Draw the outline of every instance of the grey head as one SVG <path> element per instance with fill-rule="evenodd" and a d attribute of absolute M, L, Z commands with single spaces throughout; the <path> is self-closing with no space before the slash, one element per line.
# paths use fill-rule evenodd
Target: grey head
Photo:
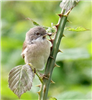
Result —
<path fill-rule="evenodd" d="M 26 40 L 27 42 L 31 42 L 31 41 L 35 40 L 40 37 L 44 37 L 42 38 L 45 39 L 46 31 L 43 27 L 39 26 L 37 26 L 35 27 L 30 29 L 26 34 Z"/>

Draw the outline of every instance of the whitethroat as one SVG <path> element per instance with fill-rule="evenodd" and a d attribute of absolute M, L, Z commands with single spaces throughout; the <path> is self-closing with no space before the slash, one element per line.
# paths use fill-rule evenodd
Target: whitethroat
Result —
<path fill-rule="evenodd" d="M 48 58 L 50 54 L 50 44 L 48 40 L 46 39 L 46 35 L 47 35 L 46 31 L 43 27 L 39 26 L 35 26 L 37 27 L 32 28 L 26 33 L 26 37 L 24 42 L 23 45 L 22 53 L 21 54 L 24 59 L 26 64 L 31 63 L 34 69 L 35 68 L 37 70 L 43 70 L 45 66 L 45 62 L 46 63 Z"/>

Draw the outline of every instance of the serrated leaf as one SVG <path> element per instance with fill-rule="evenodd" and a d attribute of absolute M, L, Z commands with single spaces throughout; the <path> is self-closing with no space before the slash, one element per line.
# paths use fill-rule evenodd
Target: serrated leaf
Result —
<path fill-rule="evenodd" d="M 67 27 L 66 30 L 70 31 L 74 31 L 78 32 L 82 31 L 86 31 L 89 30 L 83 27 L 79 27 L 75 28 Z"/>
<path fill-rule="evenodd" d="M 16 67 L 15 67 L 10 71 L 9 76 L 9 81 L 8 79 L 9 84 L 9 88 L 20 98 L 23 93 L 25 93 L 25 92 L 30 90 L 31 89 L 34 76 L 34 74 L 31 67 L 27 64 L 25 65 L 20 65 Z"/>

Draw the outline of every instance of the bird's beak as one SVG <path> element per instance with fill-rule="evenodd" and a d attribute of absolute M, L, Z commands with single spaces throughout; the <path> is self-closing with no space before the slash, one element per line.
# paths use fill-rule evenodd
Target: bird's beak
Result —
<path fill-rule="evenodd" d="M 46 32 L 43 36 L 44 39 L 48 34 Z"/>

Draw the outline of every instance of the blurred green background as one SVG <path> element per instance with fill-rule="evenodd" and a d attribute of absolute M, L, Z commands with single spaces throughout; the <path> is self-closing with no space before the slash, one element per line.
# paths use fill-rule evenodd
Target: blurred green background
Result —
<path fill-rule="evenodd" d="M 61 68 L 56 68 L 54 69 L 52 78 L 55 82 L 55 84 L 51 84 L 50 86 L 49 93 L 49 97 L 55 97 L 59 100 L 80 100 L 91 99 L 91 91 L 92 93 L 91 86 L 91 75 L 92 77 L 91 71 L 91 67 L 92 55 L 91 48 L 92 44 L 91 35 L 92 35 L 91 31 L 92 25 L 91 27 L 92 17 L 91 19 L 92 8 L 91 1 L 82 2 L 84 1 L 82 1 L 73 9 L 68 18 L 70 22 L 69 24 L 67 21 L 66 27 L 70 27 L 75 28 L 80 26 L 85 28 L 89 30 L 85 31 L 79 31 L 81 32 L 71 31 L 65 30 L 64 33 L 65 37 L 64 37 L 61 42 L 60 49 L 64 52 L 62 53 L 58 53 L 56 62 L 60 67 Z M 38 87 L 35 86 L 39 84 L 39 81 L 37 77 L 35 77 L 32 88 L 30 91 L 23 94 L 20 99 L 9 89 L 8 84 L 8 75 L 10 70 L 15 66 L 24 64 L 24 62 L 20 54 L 21 54 L 23 41 L 24 41 L 26 32 L 31 28 L 34 27 L 34 26 L 30 20 L 26 20 L 27 16 L 28 17 L 39 23 L 40 25 L 50 27 L 52 22 L 55 26 L 55 24 L 57 24 L 59 18 L 57 14 L 61 13 L 61 8 L 59 7 L 60 1 L 7 1 L 2 1 L 1 4 L 1 12 L 2 28 L 1 33 L 2 31 L 1 38 L 1 55 L 2 59 L 1 64 L 2 68 L 1 73 L 2 82 L 1 80 L 1 100 L 37 100 L 38 98 L 37 91 L 39 91 Z"/>

